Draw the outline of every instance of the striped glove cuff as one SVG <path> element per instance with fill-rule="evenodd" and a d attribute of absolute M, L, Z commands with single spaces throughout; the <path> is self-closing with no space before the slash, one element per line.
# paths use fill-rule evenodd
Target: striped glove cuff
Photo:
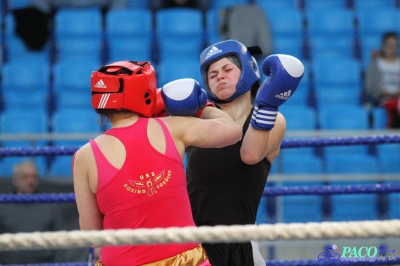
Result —
<path fill-rule="evenodd" d="M 260 130 L 269 131 L 274 127 L 276 119 L 278 113 L 278 109 L 277 107 L 269 106 L 255 106 L 250 122 L 253 128 Z"/>

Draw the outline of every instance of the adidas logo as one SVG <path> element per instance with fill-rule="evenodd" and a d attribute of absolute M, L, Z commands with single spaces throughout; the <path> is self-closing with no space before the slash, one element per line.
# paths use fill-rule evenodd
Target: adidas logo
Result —
<path fill-rule="evenodd" d="M 219 49 L 215 46 L 213 46 L 208 52 L 205 58 L 206 61 L 209 57 L 210 57 L 214 55 L 222 52 L 223 51 Z"/>
<path fill-rule="evenodd" d="M 94 86 L 96 88 L 107 88 L 105 84 L 101 78 Z"/>
<path fill-rule="evenodd" d="M 281 100 L 285 100 L 289 99 L 289 98 L 291 95 L 291 90 L 289 90 L 289 91 L 275 95 L 275 97 L 281 99 Z"/>

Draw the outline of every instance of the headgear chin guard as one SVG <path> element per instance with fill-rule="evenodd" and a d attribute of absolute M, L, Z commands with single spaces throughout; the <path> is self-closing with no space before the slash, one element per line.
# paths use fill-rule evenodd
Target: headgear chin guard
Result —
<path fill-rule="evenodd" d="M 102 67 L 98 70 L 92 72 L 91 80 L 92 102 L 93 109 L 129 110 L 145 117 L 151 117 L 155 116 L 156 97 L 156 76 L 153 68 L 150 62 L 122 61 L 118 61 Z"/>
<path fill-rule="evenodd" d="M 203 50 L 200 56 L 200 70 L 204 85 L 210 98 L 217 103 L 225 103 L 233 101 L 234 99 L 250 90 L 254 83 L 260 81 L 260 74 L 257 63 L 252 54 L 261 54 L 262 52 L 258 46 L 248 48 L 236 40 L 232 39 L 216 43 Z M 227 99 L 223 100 L 219 99 L 216 95 L 212 93 L 208 85 L 207 71 L 210 65 L 214 62 L 229 55 L 235 55 L 240 60 L 241 66 L 241 75 L 237 84 L 235 93 Z"/>

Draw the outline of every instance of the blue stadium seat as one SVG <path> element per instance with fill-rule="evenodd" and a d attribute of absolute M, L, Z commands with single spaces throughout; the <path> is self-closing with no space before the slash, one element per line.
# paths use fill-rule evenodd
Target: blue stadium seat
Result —
<path fill-rule="evenodd" d="M 95 136 L 102 132 L 99 115 L 92 109 L 64 108 L 55 111 L 51 119 L 52 129 L 52 133 L 69 133 L 67 134 L 91 133 Z M 51 162 L 49 174 L 55 177 L 68 177 L 72 176 L 71 161 L 72 156 L 58 156 Z M 57 147 L 80 147 L 89 141 L 87 140 L 58 140 L 53 142 L 53 145 Z"/>
<path fill-rule="evenodd" d="M 355 45 L 355 37 L 348 36 L 344 36 L 340 38 L 332 38 L 327 36 L 319 35 L 315 35 L 309 38 L 308 46 L 311 59 L 330 58 L 337 58 L 345 56 L 348 57 L 355 57 L 356 46 Z"/>
<path fill-rule="evenodd" d="M 294 56 L 298 58 L 304 58 L 303 47 L 302 43 L 304 39 L 293 36 L 294 37 L 289 37 L 275 36 L 277 37 L 273 37 L 272 44 L 273 42 L 273 53 L 280 54 L 288 54 Z"/>
<path fill-rule="evenodd" d="M 149 5 L 149 3 L 151 1 L 134 0 L 127 0 L 128 8 L 131 9 L 138 9 L 136 8 L 143 9 L 151 7 Z"/>
<path fill-rule="evenodd" d="M 199 61 L 190 58 L 180 60 L 178 65 L 176 60 L 164 60 L 159 63 L 156 68 L 157 80 L 157 87 L 161 87 L 167 83 L 176 79 L 185 78 L 192 78 L 196 80 L 201 84 L 203 84 L 200 73 L 199 68 Z"/>
<path fill-rule="evenodd" d="M 376 154 L 379 166 L 379 169 L 381 173 L 400 173 L 400 144 L 396 143 L 391 143 L 393 144 L 381 144 L 376 146 Z"/>
<path fill-rule="evenodd" d="M 215 9 L 225 8 L 234 6 L 239 5 L 245 5 L 249 3 L 249 1 L 247 0 L 213 0 L 215 1 L 211 1 L 211 5 L 210 8 Z"/>
<path fill-rule="evenodd" d="M 77 58 L 83 60 L 81 61 L 88 60 L 95 60 L 102 61 L 102 44 L 100 41 L 93 39 L 78 38 L 76 39 L 64 40 L 57 43 L 57 54 L 56 61 L 67 60 L 73 58 Z"/>
<path fill-rule="evenodd" d="M 58 59 L 70 58 L 70 57 L 93 58 L 101 59 L 101 54 L 103 46 L 103 39 L 102 16 L 100 8 L 87 8 L 81 9 L 67 8 L 63 8 L 56 13 L 54 21 L 55 21 L 54 32 L 58 55 Z"/>
<path fill-rule="evenodd" d="M 324 13 L 330 9 L 334 9 L 338 8 L 343 9 L 347 9 L 347 0 L 334 0 L 336 1 L 328 0 L 305 0 L 305 8 L 307 11 L 316 12 L 324 11 L 321 13 Z"/>
<path fill-rule="evenodd" d="M 344 56 L 355 57 L 355 29 L 355 25 L 353 13 L 346 9 L 333 9 L 331 10 L 326 10 L 323 12 L 310 12 L 308 15 L 309 46 L 311 51 L 311 57 L 313 58 L 319 56 Z"/>
<path fill-rule="evenodd" d="M 395 1 L 397 0 L 353 0 L 353 8 L 357 11 L 361 9 L 367 9 L 386 8 L 395 8 Z"/>
<path fill-rule="evenodd" d="M 156 35 L 159 52 L 159 61 L 168 60 L 176 60 L 176 56 L 183 56 L 195 58 L 197 61 L 204 43 L 204 36 L 202 12 L 200 10 L 187 8 L 170 8 L 166 9 L 162 9 L 156 12 Z M 190 23 L 181 23 L 184 21 L 190 21 Z"/>
<path fill-rule="evenodd" d="M 377 158 L 373 155 L 370 152 L 368 145 L 344 145 L 339 146 L 327 146 L 323 147 L 323 159 L 325 168 L 325 172 L 329 174 L 361 174 L 366 173 L 368 174 L 379 173 L 379 167 Z"/>
<path fill-rule="evenodd" d="M 386 31 L 392 31 L 399 32 L 398 26 L 400 23 L 400 10 L 386 6 L 379 8 L 356 9 L 356 18 L 358 19 L 358 23 L 359 35 L 362 40 L 365 37 L 372 37 L 381 38 L 382 34 Z"/>
<path fill-rule="evenodd" d="M 287 196 L 282 196 L 282 223 L 315 222 L 322 222 L 322 197 L 317 195 L 291 195 Z M 320 182 L 283 182 L 282 186 L 296 187 L 297 186 L 320 186 L 323 184 Z"/>
<path fill-rule="evenodd" d="M 284 9 L 277 12 L 267 9 L 263 11 L 265 11 L 268 19 L 270 23 L 271 27 L 273 42 L 273 53 L 293 53 L 294 56 L 300 56 L 294 53 L 298 53 L 298 49 L 302 49 L 304 45 L 304 30 L 303 25 L 304 19 L 302 14 L 299 10 L 293 9 Z"/>
<path fill-rule="evenodd" d="M 134 9 L 121 9 L 109 10 L 106 15 L 106 26 L 105 28 L 106 40 L 108 44 L 109 62 L 126 59 L 140 61 L 150 61 L 152 58 L 152 49 L 153 35 L 152 14 L 150 9 L 140 8 L 136 8 Z"/>
<path fill-rule="evenodd" d="M 102 16 L 100 8 L 86 8 L 82 9 L 68 8 L 62 8 L 56 13 L 55 18 L 55 36 L 57 40 L 62 41 L 67 40 L 70 38 L 90 38 L 100 40 L 102 37 Z"/>
<path fill-rule="evenodd" d="M 222 41 L 222 37 L 220 33 L 219 32 L 219 27 L 220 23 L 219 18 L 219 10 L 214 8 L 215 9 L 209 9 L 206 13 L 206 45 L 210 45 L 217 42 Z"/>
<path fill-rule="evenodd" d="M 321 158 L 315 155 L 303 154 L 300 155 L 296 154 L 290 154 L 286 155 L 283 152 L 281 162 L 282 162 L 281 167 L 281 174 L 323 174 L 323 162 Z"/>
<path fill-rule="evenodd" d="M 400 207 L 399 209 L 400 203 L 400 193 L 392 193 L 388 195 L 389 205 L 389 215 L 388 219 L 400 219 Z"/>
<path fill-rule="evenodd" d="M 93 109 L 91 110 L 83 108 L 63 108 L 65 109 L 56 110 L 51 118 L 52 132 L 57 133 L 101 133 L 102 129 L 99 122 L 100 118 L 99 116 Z M 85 143 L 88 141 L 77 141 L 77 143 Z"/>
<path fill-rule="evenodd" d="M 320 106 L 318 113 L 318 120 L 320 129 L 325 130 L 365 130 L 369 128 L 369 115 L 367 110 L 360 106 L 339 104 L 334 106 L 333 104 L 328 106 Z"/>
<path fill-rule="evenodd" d="M 356 154 L 352 153 L 351 154 L 347 153 L 337 154 L 329 154 L 325 153 L 324 158 L 326 169 L 326 173 L 333 174 L 375 174 L 379 173 L 379 169 L 377 161 L 374 157 L 365 153 Z"/>
<path fill-rule="evenodd" d="M 313 108 L 306 106 L 296 105 L 296 106 L 288 104 L 289 105 L 282 105 L 279 111 L 282 113 L 286 120 L 287 126 L 287 131 L 298 130 L 316 130 L 316 112 Z M 291 100 L 289 98 L 288 102 Z"/>
<path fill-rule="evenodd" d="M 46 110 L 34 109 L 11 109 L 5 111 L 1 113 L 0 120 L 0 132 L 3 134 L 43 134 L 48 132 L 48 116 Z M 5 147 L 19 147 L 40 146 L 44 146 L 48 143 L 42 140 L 35 142 L 28 140 L 18 140 L 14 141 L 5 141 L 1 143 Z"/>
<path fill-rule="evenodd" d="M 2 96 L 5 109 L 17 108 L 30 109 L 39 109 L 46 111 L 48 106 L 48 102 L 50 90 L 50 69 L 49 65 L 36 62 L 15 61 L 4 64 L 2 71 Z"/>
<path fill-rule="evenodd" d="M 71 154 L 66 156 L 58 156 L 54 158 L 50 165 L 49 174 L 50 177 L 57 178 L 72 178 L 72 158 Z M 73 144 L 69 143 L 64 143 L 67 145 L 60 145 L 63 146 L 70 147 L 74 146 Z"/>
<path fill-rule="evenodd" d="M 269 10 L 273 11 L 273 10 L 292 9 L 300 9 L 300 1 L 292 0 L 255 0 L 256 4 L 265 10 Z"/>
<path fill-rule="evenodd" d="M 67 59 L 58 61 L 53 68 L 53 88 L 56 100 L 56 108 L 69 108 L 74 107 L 91 108 L 90 79 L 91 73 L 96 70 L 101 66 L 100 62 L 96 60 L 87 60 L 83 61 L 79 59 L 74 58 L 69 60 Z"/>
<path fill-rule="evenodd" d="M 374 50 L 379 50 L 381 46 L 381 39 L 384 32 L 388 31 L 392 31 L 400 33 L 398 26 L 400 23 L 400 10 L 389 6 L 390 5 L 383 5 L 383 1 L 379 1 L 381 6 L 382 7 L 360 8 L 356 9 L 356 17 L 358 21 L 358 29 L 361 49 L 361 58 L 364 66 L 368 66 L 367 65 L 371 59 L 371 52 Z"/>
<path fill-rule="evenodd" d="M 127 39 L 125 42 L 121 37 L 120 39 L 113 39 L 108 42 L 109 47 L 108 54 L 108 58 L 107 62 L 109 63 L 117 61 L 125 60 L 142 61 L 150 61 L 154 65 L 153 55 L 152 50 L 151 44 L 149 44 L 148 40 L 142 39 L 138 39 L 133 42 Z"/>
<path fill-rule="evenodd" d="M 375 129 L 385 129 L 387 128 L 387 124 L 388 118 L 387 114 L 384 108 L 382 107 L 374 107 L 371 111 L 373 120 L 372 124 L 372 128 Z"/>
<path fill-rule="evenodd" d="M 372 58 L 373 53 L 380 50 L 382 37 L 383 36 L 375 34 L 373 35 L 362 35 L 359 37 L 360 49 L 361 49 L 360 54 L 361 59 L 362 63 L 364 69 L 366 69 Z"/>
<path fill-rule="evenodd" d="M 331 195 L 332 205 L 332 221 L 353 221 L 374 220 L 378 219 L 377 210 L 377 198 L 376 194 L 348 194 L 344 195 Z M 353 182 L 346 182 L 335 182 L 330 184 L 334 186 L 337 185 L 351 185 L 368 184 L 368 182 L 355 181 Z"/>
<path fill-rule="evenodd" d="M 348 90 L 346 87 L 342 87 L 338 86 L 340 87 L 327 89 L 321 88 L 315 91 L 315 97 L 317 108 L 329 105 L 336 105 L 343 104 L 348 105 L 361 106 L 361 92 L 352 90 Z"/>
<path fill-rule="evenodd" d="M 357 91 L 361 91 L 362 78 L 361 73 L 361 66 L 359 62 L 354 58 L 344 57 L 334 58 L 317 58 L 313 60 L 313 69 L 314 79 L 313 79 L 316 90 L 323 89 L 327 91 L 339 86 L 344 87 L 349 90 Z"/>
<path fill-rule="evenodd" d="M 31 6 L 31 0 L 8 0 L 7 3 L 10 10 L 14 9 L 23 8 Z"/>

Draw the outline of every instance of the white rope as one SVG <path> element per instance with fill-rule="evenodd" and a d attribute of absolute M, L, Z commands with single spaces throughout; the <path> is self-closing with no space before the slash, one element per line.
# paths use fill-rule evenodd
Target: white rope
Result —
<path fill-rule="evenodd" d="M 273 224 L 275 225 L 267 224 L 238 226 L 210 226 L 175 228 L 139 229 L 106 230 L 96 231 L 77 231 L 40 232 L 9 234 L 11 233 L 0 234 L 0 250 L 41 249 L 70 248 L 79 248 L 93 246 L 100 247 L 106 245 L 112 245 L 110 246 L 129 244 L 134 245 L 141 244 L 198 242 L 209 243 L 222 242 L 226 243 L 231 242 L 240 242 L 252 240 L 267 240 L 271 241 L 278 240 L 330 239 L 347 238 L 369 238 L 400 237 L 400 220 L 384 220 L 386 221 L 340 222 Z"/>

